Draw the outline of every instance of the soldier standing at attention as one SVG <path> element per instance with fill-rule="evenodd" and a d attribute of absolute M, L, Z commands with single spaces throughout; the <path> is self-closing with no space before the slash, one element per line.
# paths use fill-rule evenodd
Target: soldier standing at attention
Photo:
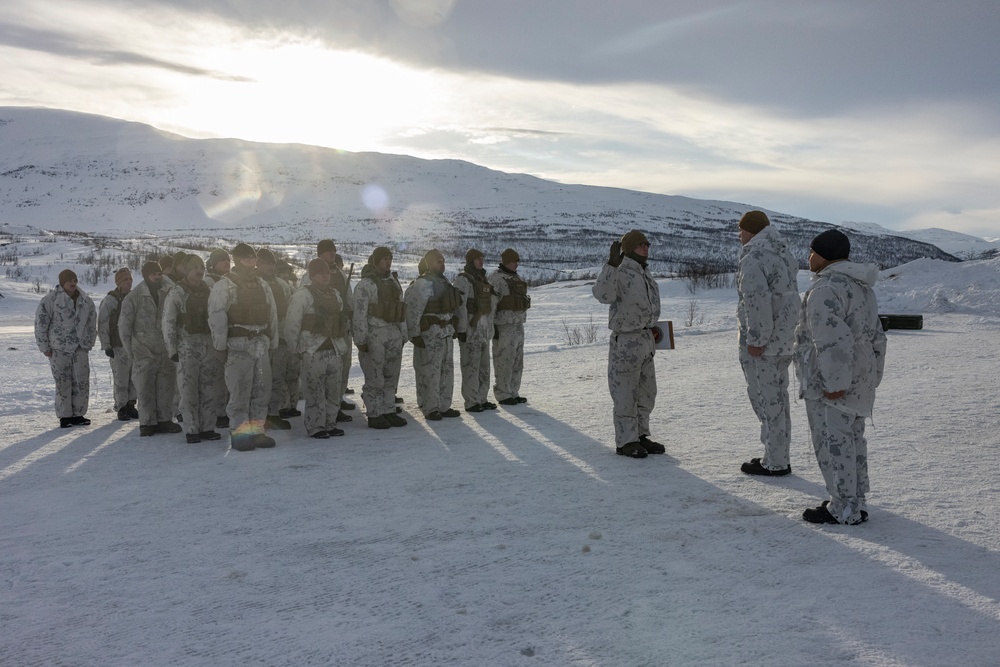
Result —
<path fill-rule="evenodd" d="M 284 335 L 291 353 L 302 355 L 304 406 L 304 426 L 309 437 L 320 439 L 344 435 L 344 431 L 336 427 L 339 404 L 342 396 L 340 392 L 342 347 L 347 345 L 345 337 L 346 323 L 342 318 L 342 302 L 338 291 L 331 286 L 333 269 L 322 259 L 316 258 L 308 266 L 309 284 L 295 292 L 291 299 L 286 317 Z"/>
<path fill-rule="evenodd" d="M 237 451 L 250 451 L 256 448 L 275 447 L 275 441 L 264 433 L 271 382 L 269 351 L 277 346 L 277 309 L 269 286 L 256 275 L 256 252 L 248 244 L 240 243 L 232 251 L 235 267 L 213 286 L 209 298 L 209 322 L 214 348 L 223 359 L 225 379 L 230 396 L 227 410 L 231 427 L 231 447 Z"/>
<path fill-rule="evenodd" d="M 133 363 L 133 378 L 138 396 L 139 430 L 140 436 L 146 437 L 161 433 L 177 433 L 182 431 L 181 426 L 172 421 L 174 397 L 176 389 L 176 369 L 167 352 L 163 337 L 162 323 L 165 295 L 162 272 L 159 263 L 150 261 L 142 266 L 143 281 L 129 292 L 123 302 L 119 323 L 119 330 L 123 345 Z"/>
<path fill-rule="evenodd" d="M 98 335 L 102 348 L 110 361 L 114 390 L 114 408 L 120 421 L 126 421 L 139 418 L 136 407 L 136 390 L 132 378 L 132 361 L 122 342 L 118 328 L 122 304 L 126 295 L 131 291 L 133 283 L 132 272 L 127 268 L 122 268 L 114 273 L 116 287 L 105 296 L 101 303 L 98 314 Z"/>
<path fill-rule="evenodd" d="M 317 257 L 327 262 L 332 272 L 331 286 L 340 294 L 344 309 L 343 316 L 349 327 L 353 316 L 353 294 L 350 288 L 347 275 L 337 265 L 337 247 L 331 239 L 324 239 L 317 243 Z M 346 394 L 351 363 L 351 351 L 350 346 L 347 351 L 343 353 L 342 364 L 342 382 L 341 397 Z M 342 399 L 337 417 L 337 422 L 347 422 L 352 421 L 352 417 L 346 414 L 344 410 L 354 410 L 356 406 L 352 403 Z M 302 277 L 301 286 L 309 285 L 310 277 L 308 273 Z"/>
<path fill-rule="evenodd" d="M 162 322 L 164 339 L 168 355 L 177 365 L 177 375 L 179 402 L 187 443 L 196 443 L 221 439 L 221 435 L 214 430 L 216 419 L 216 379 L 220 374 L 220 362 L 214 350 L 208 322 L 208 299 L 210 291 L 204 280 L 205 268 L 200 256 L 190 254 L 174 267 L 183 278 L 167 293 Z"/>
<path fill-rule="evenodd" d="M 278 328 L 274 335 L 278 338 L 278 346 L 270 351 L 270 360 L 272 375 L 272 382 L 267 413 L 266 428 L 284 430 L 291 429 L 291 424 L 280 415 L 286 414 L 290 404 L 290 393 L 287 380 L 287 366 L 290 355 L 284 336 L 285 318 L 292 292 L 291 286 L 275 274 L 277 260 L 271 250 L 262 249 L 257 252 L 257 275 L 268 284 L 276 305 L 278 320 Z"/>
<path fill-rule="evenodd" d="M 600 303 L 609 304 L 609 328 L 612 332 L 609 343 L 608 382 L 614 407 L 613 412 L 617 454 L 637 458 L 644 458 L 649 454 L 664 454 L 666 448 L 651 439 L 649 421 L 657 393 L 654 362 L 655 344 L 651 328 L 657 324 L 660 314 L 660 300 L 658 286 L 647 266 L 650 243 L 641 231 L 633 230 L 611 244 L 610 255 L 591 290 Z"/>
<path fill-rule="evenodd" d="M 206 266 L 205 283 L 211 289 L 213 285 L 231 270 L 231 257 L 227 250 L 219 248 L 211 250 Z M 214 366 L 218 373 L 215 379 L 216 391 L 216 429 L 229 428 L 229 419 L 226 413 L 229 396 L 225 382 L 223 365 L 221 363 Z"/>
<path fill-rule="evenodd" d="M 530 308 L 531 300 L 527 293 L 527 284 L 518 274 L 519 254 L 509 247 L 501 255 L 499 267 L 489 277 L 489 282 L 499 297 L 496 307 L 494 337 L 492 353 L 495 380 L 494 395 L 499 403 L 508 406 L 528 402 L 519 394 L 523 368 L 524 324 L 526 320 L 526 311 Z"/>
<path fill-rule="evenodd" d="M 85 416 L 89 406 L 89 352 L 97 339 L 97 313 L 93 300 L 77 287 L 78 277 L 71 269 L 64 269 L 58 276 L 58 285 L 40 301 L 36 313 L 34 327 L 36 342 L 40 351 L 49 359 L 51 371 L 55 381 L 55 407 L 61 428 L 92 424 Z"/>
<path fill-rule="evenodd" d="M 396 274 L 391 269 L 393 257 L 388 247 L 377 247 L 360 273 L 361 278 L 354 290 L 355 315 L 353 322 L 354 341 L 358 349 L 358 358 L 365 377 L 362 393 L 370 428 L 382 429 L 407 425 L 407 421 L 395 413 L 395 396 L 400 374 L 403 344 L 407 341 L 404 303 L 402 299 L 402 289 Z"/>
<path fill-rule="evenodd" d="M 462 293 L 462 306 L 459 310 L 459 318 L 465 320 L 464 326 L 465 332 L 458 335 L 462 378 L 462 394 L 466 412 L 479 413 L 485 410 L 496 409 L 497 405 L 487 400 L 490 387 L 490 342 L 494 329 L 494 314 L 499 298 L 488 280 L 484 265 L 484 254 L 476 249 L 470 249 L 466 255 L 466 263 L 462 272 L 455 278 L 454 285 Z"/>
<path fill-rule="evenodd" d="M 797 284 L 798 265 L 781 235 L 762 211 L 749 211 L 743 215 L 739 223 L 740 252 L 736 277 L 738 296 L 737 314 L 739 327 L 738 348 L 739 359 L 747 384 L 748 397 L 760 424 L 760 440 L 764 447 L 764 457 L 756 457 L 742 464 L 741 471 L 747 474 L 767 476 L 783 476 L 791 473 L 790 459 L 791 425 L 788 385 L 795 326 L 800 302 Z"/>
<path fill-rule="evenodd" d="M 795 337 L 795 358 L 800 387 L 800 398 L 804 398 L 813 446 L 830 498 L 817 507 L 804 510 L 802 518 L 810 523 L 855 525 L 868 520 L 866 500 L 869 484 L 865 420 L 872 415 L 876 389 L 882 380 L 887 347 L 873 288 L 879 274 L 876 264 L 857 264 L 849 261 L 850 241 L 841 231 L 831 229 L 815 237 L 810 245 L 809 266 L 814 275 L 813 282 L 803 297 Z"/>
<path fill-rule="evenodd" d="M 453 361 L 453 339 L 460 325 L 458 311 L 461 305 L 461 294 L 444 278 L 445 262 L 444 257 L 436 248 L 427 252 L 423 259 L 427 272 L 412 283 L 404 298 L 406 313 L 407 330 L 415 349 L 414 364 L 418 407 L 428 421 L 433 421 L 460 416 L 460 412 L 451 407 L 453 395 L 454 376 Z"/>

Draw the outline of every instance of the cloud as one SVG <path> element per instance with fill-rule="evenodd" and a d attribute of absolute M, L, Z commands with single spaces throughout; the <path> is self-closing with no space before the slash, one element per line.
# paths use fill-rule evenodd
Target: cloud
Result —
<path fill-rule="evenodd" d="M 84 44 L 71 34 L 40 30 L 0 22 L 0 45 L 45 53 L 52 55 L 83 60 L 94 64 L 107 66 L 122 65 L 156 68 L 191 76 L 202 76 L 217 79 L 238 82 L 253 82 L 252 78 L 232 75 L 159 59 L 131 51 L 101 48 Z"/>

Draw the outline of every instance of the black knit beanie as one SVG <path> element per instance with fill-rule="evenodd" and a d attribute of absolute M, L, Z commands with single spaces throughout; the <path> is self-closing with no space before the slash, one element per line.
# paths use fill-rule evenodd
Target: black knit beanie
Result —
<path fill-rule="evenodd" d="M 821 233 L 814 238 L 809 247 L 820 256 L 828 261 L 835 261 L 847 259 L 849 258 L 851 248 L 849 239 L 845 234 L 835 229 L 831 229 Z"/>

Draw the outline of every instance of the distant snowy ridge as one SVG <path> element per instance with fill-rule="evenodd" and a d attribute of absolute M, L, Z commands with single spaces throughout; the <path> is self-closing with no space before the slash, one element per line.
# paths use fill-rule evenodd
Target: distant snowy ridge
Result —
<path fill-rule="evenodd" d="M 1000 240 L 988 240 L 959 232 L 937 228 L 931 228 L 919 230 L 889 230 L 874 223 L 850 222 L 844 222 L 839 226 L 877 235 L 893 235 L 914 240 L 933 245 L 961 259 L 975 259 L 1000 251 Z"/>
<path fill-rule="evenodd" d="M 361 252 L 383 243 L 403 250 L 439 247 L 447 256 L 460 258 L 473 245 L 495 258 L 504 247 L 516 245 L 525 264 L 562 271 L 601 264 L 609 241 L 631 228 L 643 228 L 654 243 L 655 268 L 661 270 L 704 263 L 731 268 L 739 249 L 734 224 L 751 205 L 590 186 L 558 184 L 527 175 L 503 173 L 458 160 L 424 160 L 405 156 L 348 152 L 303 145 L 262 144 L 233 139 L 189 139 L 137 123 L 60 110 L 0 107 L 0 224 L 125 237 L 147 235 L 165 238 L 217 238 L 274 244 L 306 244 L 328 236 Z M 881 231 L 857 230 L 856 259 L 891 267 L 921 258 L 955 259 L 935 245 Z M 767 210 L 804 263 L 810 238 L 832 225 Z"/>

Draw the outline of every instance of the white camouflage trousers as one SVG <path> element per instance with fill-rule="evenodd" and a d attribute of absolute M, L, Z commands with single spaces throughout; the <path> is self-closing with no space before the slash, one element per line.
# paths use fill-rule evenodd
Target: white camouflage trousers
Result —
<path fill-rule="evenodd" d="M 398 328 L 394 326 L 382 326 L 371 329 L 368 335 L 367 352 L 358 352 L 358 360 L 365 377 L 361 396 L 369 418 L 395 413 L 395 396 L 401 369 L 403 338 Z"/>
<path fill-rule="evenodd" d="M 145 426 L 154 426 L 159 422 L 173 421 L 174 400 L 176 391 L 176 366 L 165 354 L 162 354 L 133 359 L 132 374 L 137 396 L 137 410 L 139 414 L 139 424 Z"/>
<path fill-rule="evenodd" d="M 760 433 L 760 440 L 764 447 L 764 453 L 760 465 L 771 470 L 787 469 L 790 464 L 791 422 L 788 388 L 790 357 L 770 356 L 751 357 L 744 345 L 740 351 L 740 362 L 747 384 L 747 392 L 753 410 L 761 424 Z"/>
<path fill-rule="evenodd" d="M 495 398 L 499 401 L 518 396 L 521 383 L 523 366 L 524 328 L 522 323 L 514 324 L 500 324 L 496 325 L 499 337 L 493 341 L 492 352 L 493 369 L 495 380 L 493 390 Z"/>
<path fill-rule="evenodd" d="M 814 449 L 830 498 L 828 510 L 840 523 L 856 523 L 861 521 L 861 511 L 867 509 L 865 496 L 869 490 L 869 482 L 867 456 L 867 442 L 865 438 L 865 418 L 836 409 L 821 401 L 806 399 L 806 410 Z"/>
<path fill-rule="evenodd" d="M 225 380 L 229 393 L 229 401 L 227 407 L 231 434 L 242 435 L 263 434 L 271 385 L 271 370 L 269 356 L 270 339 L 266 336 L 258 336 L 251 338 L 233 337 L 228 339 L 228 353 L 225 365 Z"/>
<path fill-rule="evenodd" d="M 285 368 L 285 374 L 286 384 L 289 394 L 289 407 L 296 408 L 302 396 L 301 387 L 301 380 L 302 362 L 301 355 L 288 353 L 288 362 Z"/>
<path fill-rule="evenodd" d="M 132 379 L 132 361 L 123 347 L 114 347 L 113 351 L 115 356 L 109 359 L 112 375 L 114 399 L 114 409 L 117 413 L 130 401 L 135 401 L 137 397 L 135 386 Z"/>
<path fill-rule="evenodd" d="M 336 420 L 342 396 L 340 392 L 342 376 L 342 357 L 334 348 L 304 354 L 302 360 L 302 375 L 303 393 L 305 401 L 303 415 L 304 424 L 307 434 L 311 436 L 321 431 L 329 431 L 336 428 Z"/>
<path fill-rule="evenodd" d="M 486 341 L 460 343 L 460 364 L 462 376 L 462 384 L 461 391 L 466 409 L 482 404 L 487 401 L 490 387 L 490 364 L 491 360 L 490 343 Z"/>
<path fill-rule="evenodd" d="M 267 409 L 267 415 L 278 415 L 281 410 L 291 406 L 287 378 L 287 367 L 290 355 L 287 345 L 284 341 L 280 341 L 278 347 L 269 351 L 272 379 L 269 402 Z"/>
<path fill-rule="evenodd" d="M 608 382 L 613 405 L 613 419 L 617 447 L 638 441 L 641 435 L 650 435 L 649 418 L 654 405 L 657 391 L 654 362 L 655 343 L 649 330 L 643 330 L 638 332 L 622 333 L 612 333 L 609 340 Z"/>
<path fill-rule="evenodd" d="M 215 391 L 217 379 L 220 373 L 220 363 L 212 345 L 211 336 L 207 334 L 184 334 L 179 337 L 177 376 L 179 400 L 179 406 L 183 419 L 184 433 L 195 434 L 214 430 L 216 421 L 217 396 Z"/>
<path fill-rule="evenodd" d="M 414 348 L 413 362 L 416 380 L 416 390 L 418 406 L 424 416 L 436 411 L 444 412 L 452 407 L 454 377 L 453 342 L 452 336 L 424 335 L 425 348 Z"/>
<path fill-rule="evenodd" d="M 78 347 L 72 352 L 65 352 L 53 349 L 49 359 L 51 371 L 55 382 L 55 408 L 57 416 L 61 419 L 76 416 L 85 416 L 89 406 L 90 375 L 89 360 L 89 352 Z"/>
<path fill-rule="evenodd" d="M 342 398 L 346 393 L 348 387 L 351 365 L 352 367 L 353 343 L 353 336 L 349 331 L 345 337 L 347 349 L 341 356 L 341 366 L 342 370 L 341 375 L 340 394 Z"/>

